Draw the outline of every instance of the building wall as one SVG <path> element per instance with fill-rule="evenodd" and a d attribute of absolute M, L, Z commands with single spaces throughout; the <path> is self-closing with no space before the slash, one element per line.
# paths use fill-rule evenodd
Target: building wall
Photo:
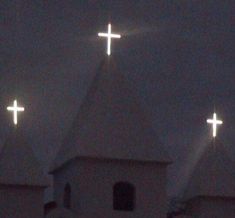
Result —
<path fill-rule="evenodd" d="M 55 190 L 55 199 L 59 206 L 63 206 L 63 190 L 66 183 L 69 182 L 72 190 L 72 204 L 71 209 L 84 218 L 97 218 L 101 217 L 124 218 L 141 218 L 145 217 L 152 218 L 166 218 L 166 165 L 164 165 L 153 163 L 145 163 L 126 161 L 114 161 L 87 159 L 77 159 L 72 162 L 61 169 L 55 172 L 54 176 Z M 129 212 L 117 211 L 113 210 L 113 185 L 120 181 L 132 183 L 135 187 L 136 191 L 136 205 L 134 211 Z"/>
<path fill-rule="evenodd" d="M 220 217 L 227 218 L 234 218 L 235 216 L 235 200 L 224 199 L 220 198 L 210 198 L 208 199 L 202 199 L 201 202 L 201 214 L 200 218 L 222 218 Z"/>
<path fill-rule="evenodd" d="M 9 218 L 42 218 L 43 216 L 43 190 L 42 188 L 18 186 L 0 186 L 0 217 Z"/>
<path fill-rule="evenodd" d="M 187 202 L 186 207 L 186 215 L 191 216 L 193 218 L 198 218 L 200 217 L 201 207 L 201 202 L 200 198 L 195 198 L 191 199 L 191 200 Z"/>
<path fill-rule="evenodd" d="M 235 199 L 230 199 L 215 197 L 214 198 L 210 197 L 203 197 L 199 198 L 195 198 L 197 199 L 193 201 L 192 200 L 190 208 L 193 210 L 189 211 L 193 218 L 234 218 L 235 216 Z"/>

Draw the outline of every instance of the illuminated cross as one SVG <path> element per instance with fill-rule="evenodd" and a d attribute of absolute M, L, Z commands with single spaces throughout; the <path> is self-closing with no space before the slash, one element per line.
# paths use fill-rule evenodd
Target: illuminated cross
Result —
<path fill-rule="evenodd" d="M 108 32 L 106 33 L 98 33 L 98 36 L 102 37 L 106 37 L 107 39 L 107 54 L 110 55 L 111 53 L 111 39 L 114 38 L 121 38 L 121 35 L 117 34 L 112 34 L 111 29 L 111 24 L 108 24 Z"/>
<path fill-rule="evenodd" d="M 221 125 L 223 122 L 221 120 L 217 120 L 217 116 L 215 112 L 213 115 L 213 119 L 209 119 L 208 118 L 207 123 L 212 124 L 213 128 L 213 136 L 215 139 L 217 132 L 217 125 Z"/>
<path fill-rule="evenodd" d="M 13 106 L 11 106 L 7 107 L 8 112 L 9 111 L 13 111 L 13 120 L 15 125 L 17 125 L 17 116 L 18 114 L 16 113 L 24 111 L 24 108 L 22 107 L 18 107 L 17 104 L 17 100 L 14 100 Z"/>

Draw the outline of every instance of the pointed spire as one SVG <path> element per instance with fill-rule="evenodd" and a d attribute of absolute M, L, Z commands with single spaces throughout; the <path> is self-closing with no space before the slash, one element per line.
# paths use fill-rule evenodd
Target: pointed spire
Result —
<path fill-rule="evenodd" d="M 73 125 L 62 146 L 54 163 L 53 170 L 54 170 L 73 158 L 78 157 L 88 157 L 131 160 L 150 161 L 165 163 L 170 163 L 169 157 L 163 146 L 156 135 L 149 120 L 138 101 L 133 88 L 124 75 L 118 69 L 114 57 L 106 58 L 100 65 L 91 85 L 83 101 Z"/>

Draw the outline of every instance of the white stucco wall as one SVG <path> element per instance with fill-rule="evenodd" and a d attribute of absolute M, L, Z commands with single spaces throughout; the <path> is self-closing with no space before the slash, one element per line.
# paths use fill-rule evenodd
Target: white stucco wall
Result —
<path fill-rule="evenodd" d="M 3 218 L 42 218 L 43 216 L 43 190 L 42 188 L 17 186 L 0 186 L 0 217 Z"/>
<path fill-rule="evenodd" d="M 146 163 L 126 161 L 114 161 L 89 159 L 77 159 L 72 162 L 61 169 L 55 172 L 54 183 L 55 181 L 55 199 L 59 206 L 63 206 L 63 192 L 65 184 L 69 181 L 72 191 L 72 211 L 84 218 L 102 218 L 106 217 L 119 218 L 141 218 L 145 217 L 152 218 L 166 218 L 166 165 L 164 165 L 153 163 Z M 125 212 L 113 210 L 113 185 L 120 181 L 132 183 L 136 189 L 136 206 L 134 212 Z"/>

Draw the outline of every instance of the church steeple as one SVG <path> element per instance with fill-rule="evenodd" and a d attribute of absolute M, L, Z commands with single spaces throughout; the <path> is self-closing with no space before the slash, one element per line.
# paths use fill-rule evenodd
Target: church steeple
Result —
<path fill-rule="evenodd" d="M 123 212 L 128 211 L 127 217 L 145 217 L 147 212 L 149 217 L 166 217 L 165 207 L 167 198 L 166 195 L 166 170 L 170 160 L 163 146 L 160 142 L 153 129 L 150 120 L 141 106 L 135 93 L 134 89 L 125 76 L 124 72 L 120 72 L 118 65 L 113 56 L 108 56 L 99 66 L 91 85 L 84 99 L 72 126 L 57 156 L 51 171 L 54 174 L 55 190 L 54 196 L 58 207 L 64 206 L 63 198 L 66 194 L 66 184 L 70 184 L 71 188 L 71 211 L 74 211 L 77 215 L 81 214 L 85 217 L 123 217 Z"/>

